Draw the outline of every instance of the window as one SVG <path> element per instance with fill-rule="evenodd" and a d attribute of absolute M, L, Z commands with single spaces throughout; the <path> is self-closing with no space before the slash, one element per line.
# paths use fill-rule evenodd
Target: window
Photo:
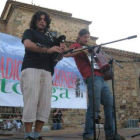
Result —
<path fill-rule="evenodd" d="M 53 31 L 51 31 L 52 36 L 57 37 L 57 32 Z"/>

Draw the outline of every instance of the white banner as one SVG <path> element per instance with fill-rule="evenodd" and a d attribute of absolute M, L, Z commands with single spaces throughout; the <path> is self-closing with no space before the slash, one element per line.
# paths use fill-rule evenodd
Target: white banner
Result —
<path fill-rule="evenodd" d="M 0 106 L 7 106 L 22 107 L 23 105 L 23 97 L 21 92 L 19 83 L 20 79 L 20 72 L 24 54 L 24 47 L 22 43 L 21 44 L 21 39 L 2 33 L 0 33 L 1 40 L 0 41 L 0 93 Z M 86 86 L 81 76 L 73 59 L 74 58 L 64 58 L 56 65 L 55 70 L 55 72 L 53 76 L 53 83 L 52 104 L 52 108 L 69 108 L 82 109 L 86 109 L 87 107 L 86 94 Z"/>

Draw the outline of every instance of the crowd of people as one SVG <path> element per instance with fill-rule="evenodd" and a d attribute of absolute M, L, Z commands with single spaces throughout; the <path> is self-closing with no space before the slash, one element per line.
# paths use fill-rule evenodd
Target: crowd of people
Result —
<path fill-rule="evenodd" d="M 3 122 L 3 129 L 6 130 L 11 130 L 13 128 L 20 129 L 22 124 L 23 124 L 22 121 L 22 116 L 20 112 L 15 113 L 17 114 L 11 115 L 8 116 L 8 118 L 7 116 Z"/>

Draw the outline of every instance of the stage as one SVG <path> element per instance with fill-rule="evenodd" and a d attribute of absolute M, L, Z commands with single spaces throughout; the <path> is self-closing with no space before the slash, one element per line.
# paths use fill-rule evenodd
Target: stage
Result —
<path fill-rule="evenodd" d="M 83 129 L 72 129 L 74 130 L 70 129 L 72 130 L 52 130 L 48 132 L 44 133 L 41 134 L 44 139 L 47 140 L 82 140 L 82 135 Z M 119 128 L 118 133 L 126 137 L 126 140 L 140 140 L 140 135 L 133 138 L 131 138 L 131 136 L 136 134 L 140 133 L 140 128 L 138 129 L 128 129 L 124 128 L 126 129 L 120 129 Z M 16 133 L 18 134 L 14 134 L 11 136 L 4 136 L 0 135 L 0 140 L 20 140 L 24 138 L 24 134 L 22 133 Z M 105 130 L 101 129 L 100 138 L 100 140 L 105 140 L 104 131 Z M 98 135 L 98 128 L 97 130 L 97 137 Z M 10 135 L 10 132 L 9 133 Z"/>

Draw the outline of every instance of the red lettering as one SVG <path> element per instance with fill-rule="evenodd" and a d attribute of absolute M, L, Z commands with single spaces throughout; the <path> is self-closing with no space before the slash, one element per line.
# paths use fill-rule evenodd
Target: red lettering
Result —
<path fill-rule="evenodd" d="M 16 74 L 17 79 L 20 81 L 19 74 L 19 67 L 21 63 L 22 65 L 22 61 L 18 61 L 17 67 Z"/>
<path fill-rule="evenodd" d="M 0 69 L 2 73 L 2 78 L 4 78 L 4 57 L 2 57 L 0 63 Z"/>
<path fill-rule="evenodd" d="M 70 86 L 71 82 L 72 77 L 70 72 L 66 72 L 68 73 L 68 88 L 72 88 L 72 86 L 71 84 Z"/>
<path fill-rule="evenodd" d="M 71 85 L 73 89 L 73 74 L 72 72 L 71 75 L 71 83 L 72 85 Z"/>
<path fill-rule="evenodd" d="M 57 84 L 57 79 L 59 78 L 57 74 L 57 69 L 55 69 L 55 80 L 53 85 L 55 86 L 59 86 Z"/>
<path fill-rule="evenodd" d="M 13 63 L 11 58 L 7 58 L 6 73 L 6 79 L 10 79 L 12 77 L 13 69 Z M 10 76 L 8 78 L 8 73 L 10 69 Z M 9 68 L 9 64 L 10 66 L 9 62 L 11 62 L 11 68 Z"/>
<path fill-rule="evenodd" d="M 7 58 L 6 61 L 6 68 L 3 67 L 5 67 L 4 64 L 4 55 L 1 59 L 0 64 L 0 69 L 2 72 L 2 78 L 6 77 L 4 78 L 9 79 L 13 78 L 13 80 L 20 80 L 19 76 L 20 70 L 20 64 L 22 64 L 22 61 L 18 61 L 17 63 L 17 59 L 12 60 L 11 58 Z"/>
<path fill-rule="evenodd" d="M 75 88 L 76 76 L 73 72 L 66 71 L 60 70 L 55 69 L 55 74 L 53 86 L 66 87 L 71 88 Z"/>
<path fill-rule="evenodd" d="M 62 87 L 63 83 L 63 81 L 62 70 L 59 71 L 58 82 L 59 86 Z M 60 82 L 61 80 L 61 84 Z"/>
<path fill-rule="evenodd" d="M 68 85 L 68 81 L 65 74 L 65 71 L 63 71 L 63 74 L 66 85 Z M 64 86 L 65 88 L 65 85 Z"/>
<path fill-rule="evenodd" d="M 76 74 L 74 74 L 74 84 L 73 82 L 75 88 L 76 86 Z"/>
<path fill-rule="evenodd" d="M 14 68 L 13 76 L 13 80 L 15 80 L 16 72 L 16 59 L 14 59 L 14 65 L 13 70 Z"/>

